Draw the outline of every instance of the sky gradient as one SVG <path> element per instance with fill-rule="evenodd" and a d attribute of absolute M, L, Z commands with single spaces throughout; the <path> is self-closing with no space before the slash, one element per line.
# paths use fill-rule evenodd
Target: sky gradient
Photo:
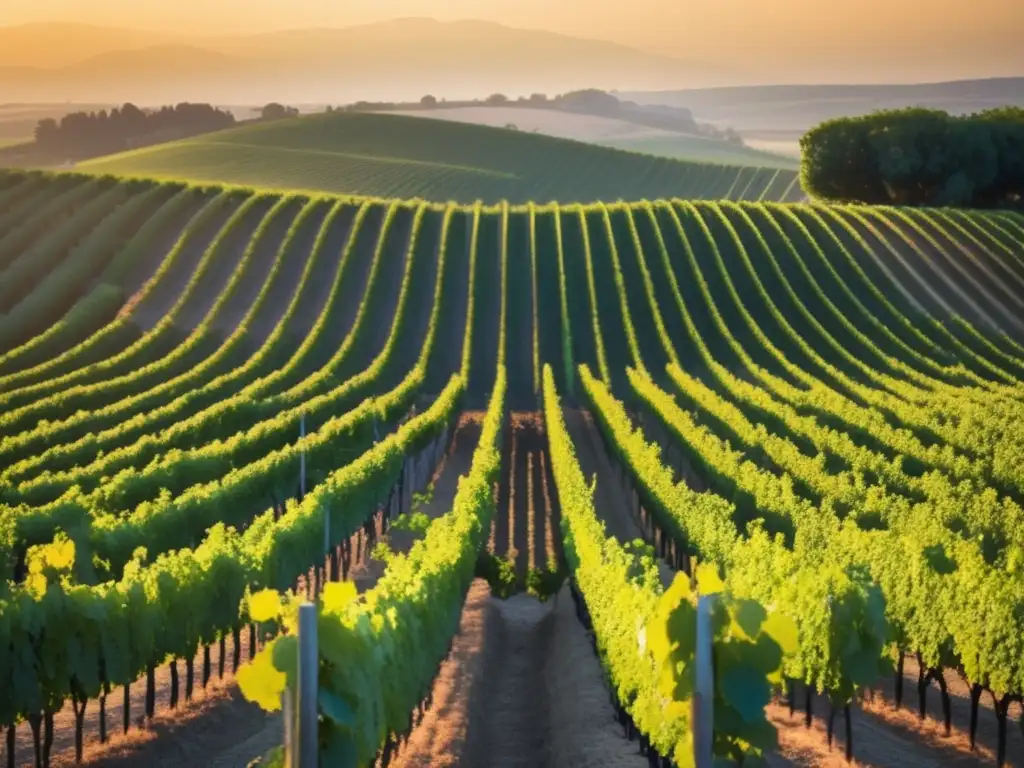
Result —
<path fill-rule="evenodd" d="M 476 0 L 370 0 L 362 3 L 331 0 L 45 0 L 1 0 L 0 26 L 37 21 L 71 21 L 197 33 L 236 34 L 315 26 L 338 27 L 410 16 L 427 16 L 443 20 L 471 18 L 608 40 L 690 60 L 726 63 L 741 69 L 786 74 L 784 80 L 800 79 L 801 67 L 815 67 L 803 80 L 821 81 L 823 75 L 846 81 L 878 78 L 872 73 L 905 71 L 907 76 L 883 79 L 915 79 L 932 70 L 941 78 L 956 71 L 967 77 L 995 74 L 1024 74 L 1024 0 L 831 0 L 827 3 L 804 0 L 519 0 L 513 3 L 483 3 Z"/>

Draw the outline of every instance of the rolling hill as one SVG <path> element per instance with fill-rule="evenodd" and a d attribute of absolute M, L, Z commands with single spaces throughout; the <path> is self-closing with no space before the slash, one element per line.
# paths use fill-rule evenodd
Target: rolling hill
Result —
<path fill-rule="evenodd" d="M 440 201 L 585 201 L 666 197 L 790 200 L 802 197 L 795 170 L 693 163 L 623 151 L 530 133 L 472 124 L 395 115 L 334 112 L 269 123 L 251 124 L 212 134 L 88 161 L 78 169 L 91 173 L 392 197 L 416 197 Z"/>
<path fill-rule="evenodd" d="M 691 161 L 738 165 L 762 166 L 795 170 L 799 167 L 799 162 L 792 158 L 730 143 L 724 140 L 642 125 L 628 119 L 579 113 L 566 110 L 533 108 L 521 106 L 488 106 L 450 107 L 412 110 L 406 112 L 392 111 L 387 113 L 504 127 L 514 126 L 518 130 L 577 140 L 625 150 Z"/>

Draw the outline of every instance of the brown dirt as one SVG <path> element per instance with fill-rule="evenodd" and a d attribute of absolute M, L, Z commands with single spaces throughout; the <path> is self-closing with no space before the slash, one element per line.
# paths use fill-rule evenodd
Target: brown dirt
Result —
<path fill-rule="evenodd" d="M 615 719 L 600 665 L 583 628 L 577 620 L 568 586 L 545 604 L 523 593 L 504 601 L 490 597 L 485 581 L 477 580 L 471 588 L 450 656 L 443 665 L 433 688 L 433 705 L 413 731 L 394 765 L 406 768 L 423 766 L 510 767 L 537 768 L 541 766 L 646 766 L 635 745 L 625 739 Z"/>
<path fill-rule="evenodd" d="M 602 668 L 594 652 L 587 632 L 577 619 L 567 584 L 555 599 L 553 607 L 555 627 L 545 666 L 545 678 L 549 703 L 549 728 L 552 735 L 548 758 L 549 765 L 639 767 L 647 764 L 647 759 L 639 754 L 638 745 L 627 740 L 616 720 Z"/>
<path fill-rule="evenodd" d="M 477 578 L 471 586 L 461 616 L 459 629 L 448 657 L 442 664 L 432 690 L 432 704 L 410 734 L 408 740 L 392 764 L 396 768 L 445 768 L 464 764 L 468 727 L 471 714 L 477 712 L 483 702 L 473 699 L 473 695 L 480 696 L 480 685 L 484 664 L 483 646 L 491 592 L 486 581 Z"/>
<path fill-rule="evenodd" d="M 83 764 L 111 768 L 174 768 L 185 765 L 201 765 L 219 768 L 238 768 L 282 742 L 283 734 L 279 718 L 264 712 L 257 706 L 244 700 L 234 684 L 220 684 L 207 695 L 195 701 L 188 709 L 155 718 L 151 727 L 131 733 L 104 746 L 95 743 L 85 752 Z M 71 752 L 63 754 L 51 763 L 57 767 L 74 765 L 74 756 Z"/>
<path fill-rule="evenodd" d="M 504 435 L 503 458 L 496 513 L 488 549 L 493 555 L 514 561 L 517 577 L 522 581 L 531 567 L 544 570 L 553 562 L 561 562 L 560 515 L 550 473 L 546 439 L 542 422 L 538 414 L 531 412 L 512 412 Z"/>
<path fill-rule="evenodd" d="M 826 700 L 816 696 L 813 707 L 815 717 L 809 729 L 805 727 L 803 711 L 799 708 L 792 716 L 784 703 L 776 702 L 768 707 L 768 718 L 778 729 L 780 744 L 779 755 L 772 755 L 772 765 L 835 766 L 859 765 L 864 766 L 922 768 L 941 765 L 963 767 L 995 764 L 995 751 L 980 742 L 977 751 L 971 752 L 967 734 L 955 728 L 950 736 L 946 737 L 940 723 L 930 719 L 922 723 L 916 715 L 906 710 L 894 711 L 889 701 L 862 702 L 852 709 L 854 744 L 854 761 L 847 763 L 844 756 L 845 743 L 842 713 L 838 713 L 835 720 L 836 736 L 833 748 L 829 749 L 824 715 L 827 711 Z M 1021 766 L 1021 754 L 1010 750 L 1007 766 Z M 802 704 L 802 692 L 797 697 Z"/>
<path fill-rule="evenodd" d="M 226 638 L 225 670 L 223 680 L 218 675 L 219 651 L 217 646 L 211 647 L 211 679 L 206 690 L 201 687 L 202 650 L 194 658 L 194 695 L 191 704 L 185 705 L 185 663 L 179 660 L 179 709 L 169 710 L 170 670 L 167 664 L 156 669 L 155 680 L 156 709 L 154 719 L 148 724 L 145 720 L 145 677 L 130 687 L 131 728 L 126 735 L 122 731 L 124 691 L 122 687 L 113 688 L 107 697 L 106 718 L 108 742 L 102 745 L 99 740 L 99 704 L 93 700 L 87 705 L 83 731 L 84 761 L 88 764 L 111 759 L 127 760 L 130 752 L 140 745 L 148 745 L 163 734 L 179 732 L 189 722 L 196 732 L 195 740 L 203 746 L 204 754 L 215 754 L 223 743 L 233 744 L 247 733 L 246 729 L 233 726 L 230 734 L 220 732 L 216 723 L 223 720 L 271 720 L 262 711 L 242 700 L 231 682 L 232 638 Z M 54 739 L 51 756 L 53 766 L 74 764 L 74 715 L 70 701 L 54 717 Z M 26 722 L 16 727 L 16 765 L 26 766 L 35 764 L 32 731 Z M 151 764 L 165 749 L 146 746 L 147 763 L 137 765 Z M 248 633 L 243 631 L 241 649 L 243 664 L 249 657 Z M 6 765 L 6 748 L 0 744 L 0 764 Z M 160 739 L 164 746 L 174 745 L 175 739 Z M 245 717 L 234 711 L 240 707 L 248 713 Z"/>
<path fill-rule="evenodd" d="M 544 604 L 525 594 L 518 594 L 505 601 L 491 599 L 485 624 L 484 653 L 484 669 L 480 681 L 482 693 L 481 706 L 472 711 L 468 725 L 466 764 L 471 765 L 488 765 L 499 768 L 540 766 L 546 764 L 548 709 L 543 668 L 552 633 L 551 603 Z"/>

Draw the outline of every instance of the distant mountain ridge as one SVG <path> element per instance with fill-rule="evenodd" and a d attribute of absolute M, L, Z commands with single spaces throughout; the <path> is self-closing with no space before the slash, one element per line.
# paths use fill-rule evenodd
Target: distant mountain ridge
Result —
<path fill-rule="evenodd" d="M 871 84 L 760 85 L 756 86 L 729 86 L 694 89 L 621 93 L 622 98 L 638 98 L 645 102 L 656 101 L 658 96 L 667 96 L 673 101 L 684 99 L 696 100 L 703 104 L 732 103 L 743 101 L 772 102 L 824 98 L 903 98 L 958 99 L 969 98 L 1018 101 L 1024 102 L 1024 76 L 969 79 L 919 83 Z"/>
<path fill-rule="evenodd" d="M 662 104 L 689 108 L 697 119 L 734 127 L 738 130 L 800 132 L 825 119 L 868 113 L 877 110 L 919 106 L 957 113 L 969 113 L 1002 106 L 1024 106 L 1024 76 L 945 81 L 931 83 L 872 85 L 785 85 L 745 86 L 659 91 L 623 91 L 615 95 L 647 105 Z"/>
<path fill-rule="evenodd" d="M 454 99 L 494 92 L 564 91 L 579 88 L 658 88 L 711 85 L 728 81 L 733 73 L 719 68 L 641 51 L 620 44 L 471 20 L 451 22 L 410 18 L 338 29 L 306 29 L 238 36 L 197 36 L 70 24 L 34 25 L 0 28 L 0 93 L 4 101 L 136 101 L 147 103 L 192 100 L 224 102 L 343 102 L 364 99 L 411 99 L 428 92 Z"/>

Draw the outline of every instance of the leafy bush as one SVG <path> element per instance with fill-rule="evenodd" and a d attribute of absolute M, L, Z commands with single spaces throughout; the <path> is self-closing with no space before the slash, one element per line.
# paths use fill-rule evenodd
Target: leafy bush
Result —
<path fill-rule="evenodd" d="M 802 158 L 801 183 L 811 195 L 829 200 L 874 204 L 945 205 L 980 208 L 1021 207 L 1024 202 L 1024 109 L 1007 107 L 964 116 L 953 116 L 941 111 L 916 108 L 876 112 L 866 116 L 828 120 L 809 131 L 801 139 Z"/>
<path fill-rule="evenodd" d="M 500 599 L 506 599 L 512 596 L 517 590 L 517 580 L 514 565 L 511 561 L 503 557 L 499 557 L 489 552 L 482 552 L 477 560 L 476 571 L 476 576 L 487 581 L 494 596 Z"/>

